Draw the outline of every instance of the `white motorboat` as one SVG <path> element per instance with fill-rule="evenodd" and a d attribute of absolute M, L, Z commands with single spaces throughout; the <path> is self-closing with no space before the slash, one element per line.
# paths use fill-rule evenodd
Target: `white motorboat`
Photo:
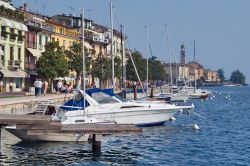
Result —
<path fill-rule="evenodd" d="M 190 97 L 190 98 L 195 99 L 205 99 L 209 97 L 210 94 L 211 96 L 211 92 L 209 91 L 204 90 L 200 89 L 196 89 L 193 93 L 192 90 L 190 93 L 189 91 Z"/>
<path fill-rule="evenodd" d="M 184 92 L 170 93 L 163 93 L 159 92 L 154 95 L 155 96 L 161 96 L 167 98 L 165 97 L 169 97 L 170 101 L 175 102 L 182 102 L 187 101 L 190 97 L 190 95 L 189 94 Z"/>
<path fill-rule="evenodd" d="M 111 96 L 101 91 L 90 94 L 92 95 L 85 94 L 86 106 L 85 110 L 76 108 L 82 108 L 84 92 L 80 91 L 77 95 L 75 99 L 70 101 L 60 108 L 64 113 L 65 120 L 64 123 L 72 123 L 72 119 L 79 117 L 79 119 L 83 115 L 97 119 L 99 123 L 104 123 L 108 122 L 120 124 L 132 124 L 140 126 L 160 125 L 166 122 L 180 110 L 183 109 L 192 109 L 194 106 L 178 106 L 171 104 L 165 103 L 161 103 L 145 101 L 125 101 L 121 99 L 116 96 Z M 81 95 L 83 97 L 78 97 Z"/>

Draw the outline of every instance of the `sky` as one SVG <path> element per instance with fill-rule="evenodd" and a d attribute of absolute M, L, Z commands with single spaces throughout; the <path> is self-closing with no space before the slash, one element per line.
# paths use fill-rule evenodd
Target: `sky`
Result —
<path fill-rule="evenodd" d="M 196 45 L 196 60 L 206 68 L 213 70 L 223 68 L 225 72 L 225 76 L 229 77 L 234 70 L 240 70 L 246 76 L 248 84 L 250 81 L 250 53 L 249 49 L 250 41 L 250 12 L 249 8 L 250 4 L 250 0 L 157 0 L 113 0 L 114 10 L 114 27 L 119 30 L 119 24 L 123 24 L 129 43 L 130 49 L 135 49 L 141 51 L 144 57 L 150 56 L 147 52 L 146 35 L 146 30 L 145 26 L 149 26 L 149 42 L 151 46 L 153 54 L 161 60 L 168 62 L 170 56 L 172 61 L 179 61 L 180 47 L 183 43 L 186 48 L 186 57 L 187 61 L 193 61 L 193 42 L 195 39 Z M 110 0 L 12 0 L 13 4 L 17 7 L 22 5 L 27 2 L 31 11 L 37 12 L 51 16 L 57 14 L 80 14 L 80 8 L 85 8 L 85 16 L 100 24 L 110 26 L 109 13 L 109 6 Z M 169 39 L 170 53 L 168 53 L 167 44 L 167 35 Z M 168 34 L 166 31 L 166 23 L 168 26 Z"/>

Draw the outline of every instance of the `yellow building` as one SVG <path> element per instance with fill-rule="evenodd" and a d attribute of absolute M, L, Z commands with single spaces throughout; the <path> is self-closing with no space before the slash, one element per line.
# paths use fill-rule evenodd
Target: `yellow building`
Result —
<path fill-rule="evenodd" d="M 77 29 L 75 28 L 69 28 L 61 24 L 54 22 L 55 21 L 46 20 L 46 23 L 51 25 L 53 28 L 53 32 L 51 36 L 53 41 L 58 41 L 60 46 L 64 47 L 65 50 L 67 50 L 72 46 L 74 42 L 79 42 L 79 39 L 80 35 Z"/>

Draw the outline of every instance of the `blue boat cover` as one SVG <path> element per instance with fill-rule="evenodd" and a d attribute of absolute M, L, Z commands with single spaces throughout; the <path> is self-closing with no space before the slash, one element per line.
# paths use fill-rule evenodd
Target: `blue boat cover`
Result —
<path fill-rule="evenodd" d="M 68 101 L 62 106 L 60 108 L 67 111 L 72 111 L 84 109 L 84 98 L 83 96 L 80 100 L 76 100 L 73 98 Z M 103 92 L 104 93 L 111 96 L 115 96 L 114 92 L 113 94 L 113 89 L 103 89 L 96 88 L 92 89 L 89 89 L 85 92 L 90 96 L 92 96 L 93 93 Z M 86 107 L 90 105 L 89 104 L 86 100 L 85 105 Z"/>

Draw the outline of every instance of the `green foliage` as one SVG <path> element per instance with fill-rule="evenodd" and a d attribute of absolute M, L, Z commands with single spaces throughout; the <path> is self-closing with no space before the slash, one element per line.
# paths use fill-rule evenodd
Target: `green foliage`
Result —
<path fill-rule="evenodd" d="M 156 57 L 153 57 L 149 59 L 149 79 L 152 80 L 165 80 L 166 78 L 166 73 L 162 64 L 161 65 L 161 61 L 158 61 Z"/>
<path fill-rule="evenodd" d="M 246 79 L 244 75 L 243 76 L 243 72 L 242 74 L 239 70 L 235 70 L 237 71 L 232 72 L 230 79 L 231 82 L 235 84 L 245 84 L 245 79 Z"/>
<path fill-rule="evenodd" d="M 149 79 L 152 80 L 165 80 L 166 78 L 166 73 L 163 66 L 160 61 L 157 60 L 156 57 L 153 57 L 149 59 Z M 147 60 L 143 58 L 141 53 L 138 51 L 134 51 L 133 53 L 132 51 L 132 56 L 135 63 L 135 65 L 138 71 L 139 77 L 140 75 L 141 80 L 146 80 L 146 76 L 147 70 L 146 72 L 147 66 Z M 126 74 L 127 80 L 129 80 L 138 81 L 135 70 L 133 66 L 131 58 L 129 58 L 129 59 L 126 66 Z"/>
<path fill-rule="evenodd" d="M 115 65 L 115 77 L 119 79 L 121 79 L 122 73 L 122 62 L 120 57 L 116 56 L 114 59 Z"/>
<path fill-rule="evenodd" d="M 218 74 L 219 78 L 220 78 L 220 82 L 224 82 L 225 78 L 224 74 L 224 70 L 223 69 L 219 69 L 217 70 Z"/>
<path fill-rule="evenodd" d="M 15 10 L 15 11 L 8 8 L 5 8 L 2 4 L 0 7 L 0 16 L 13 19 L 18 21 L 22 21 L 23 22 L 25 18 L 24 13 L 19 11 L 20 10 Z"/>
<path fill-rule="evenodd" d="M 92 67 L 92 71 L 91 72 L 93 77 L 94 77 L 98 78 L 100 82 L 100 86 L 102 87 L 103 81 L 107 79 L 110 79 L 112 76 L 112 72 L 111 59 L 106 56 L 108 55 L 103 55 L 99 54 L 97 58 L 93 61 Z"/>
<path fill-rule="evenodd" d="M 43 52 L 37 63 L 37 71 L 39 76 L 46 79 L 53 79 L 57 77 L 65 77 L 68 73 L 68 63 L 65 57 L 62 47 L 60 47 L 58 42 L 50 42 L 52 43 L 48 43 L 45 47 L 45 52 Z"/>
<path fill-rule="evenodd" d="M 146 80 L 146 59 L 143 59 L 143 58 L 140 52 L 135 50 L 131 54 L 132 56 L 136 67 L 141 80 Z M 129 59 L 126 65 L 126 76 L 127 80 L 129 80 L 138 81 L 138 79 L 136 75 L 136 73 L 131 59 L 129 56 Z"/>
<path fill-rule="evenodd" d="M 73 71 L 74 70 L 75 70 L 77 74 L 77 78 L 79 78 L 82 73 L 83 69 L 83 65 L 82 52 L 82 45 L 79 43 L 74 43 L 70 48 L 70 50 L 66 50 L 65 52 L 67 56 L 69 64 L 69 69 Z M 91 60 L 89 56 L 88 56 L 89 54 L 85 52 L 85 58 L 86 70 L 89 75 L 90 70 L 90 66 Z"/>

